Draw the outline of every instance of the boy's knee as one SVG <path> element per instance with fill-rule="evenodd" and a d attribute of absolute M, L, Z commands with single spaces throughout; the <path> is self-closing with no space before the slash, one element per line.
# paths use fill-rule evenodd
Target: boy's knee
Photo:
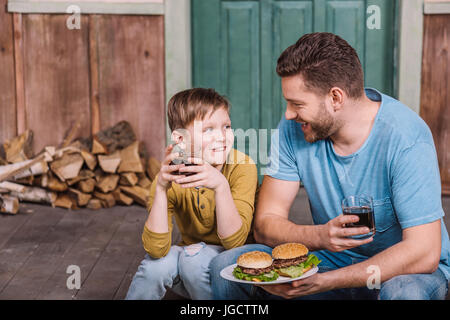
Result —
<path fill-rule="evenodd" d="M 137 271 L 136 276 L 144 278 L 148 280 L 153 280 L 151 279 L 158 280 L 163 279 L 171 277 L 173 273 L 176 273 L 176 260 L 173 262 L 171 258 L 165 257 L 158 259 L 154 259 L 147 255 L 146 257 L 139 266 Z"/>

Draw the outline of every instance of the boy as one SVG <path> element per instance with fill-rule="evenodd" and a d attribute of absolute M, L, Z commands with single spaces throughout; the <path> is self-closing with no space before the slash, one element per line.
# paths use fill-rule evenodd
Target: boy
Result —
<path fill-rule="evenodd" d="M 232 148 L 234 137 L 229 116 L 229 102 L 212 89 L 195 88 L 180 92 L 173 96 L 168 105 L 168 114 L 169 126 L 177 143 L 193 147 L 187 152 L 193 152 L 198 157 L 188 157 L 187 161 L 197 165 L 170 164 L 179 154 L 172 152 L 173 144 L 168 147 L 159 173 L 152 184 L 149 205 L 149 215 L 144 227 L 142 238 L 144 247 L 147 253 L 131 283 L 126 299 L 160 299 L 164 297 L 167 287 L 171 287 L 177 294 L 194 299 L 212 299 L 209 272 L 209 261 L 222 251 L 244 245 L 249 233 L 253 215 L 255 195 L 257 184 L 257 169 L 253 161 L 246 155 Z M 183 241 L 178 245 L 171 245 L 172 221 L 174 215 Z M 199 157 L 194 150 L 201 151 Z M 179 170 L 179 175 L 173 174 Z"/>

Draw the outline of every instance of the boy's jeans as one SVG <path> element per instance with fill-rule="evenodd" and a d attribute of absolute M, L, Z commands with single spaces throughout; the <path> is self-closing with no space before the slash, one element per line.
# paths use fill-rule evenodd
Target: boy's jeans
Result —
<path fill-rule="evenodd" d="M 209 264 L 213 258 L 225 249 L 221 246 L 215 245 L 207 245 L 202 242 L 188 247 L 172 246 L 169 252 L 166 256 L 159 259 L 155 259 L 146 254 L 145 258 L 141 263 L 133 279 L 125 299 L 130 300 L 159 300 L 163 298 L 166 292 L 166 288 L 172 288 L 174 292 L 186 298 L 199 299 L 212 299 L 212 292 L 210 282 Z"/>
<path fill-rule="evenodd" d="M 448 282 L 441 270 L 437 269 L 433 274 L 413 274 L 396 276 L 381 284 L 381 288 L 370 290 L 368 287 L 339 289 L 298 298 L 300 300 L 330 300 L 337 299 L 339 300 L 350 299 L 411 300 L 444 300 L 448 292 Z M 236 262 L 238 256 L 245 252 L 256 250 L 264 251 L 271 254 L 272 248 L 261 244 L 251 244 L 229 250 L 219 255 L 212 260 L 210 265 L 211 283 L 214 295 L 214 299 L 232 299 L 236 300 L 255 299 L 266 299 L 275 300 L 284 298 L 273 295 L 262 289 L 252 285 L 233 282 L 224 279 L 220 277 L 220 271 L 225 267 Z M 319 272 L 327 272 L 338 268 L 336 261 L 332 261 L 328 257 L 326 250 L 312 252 L 322 261 L 319 265 Z M 338 262 L 349 264 L 357 263 L 361 261 L 354 261 L 346 255 L 342 254 L 342 259 Z"/>

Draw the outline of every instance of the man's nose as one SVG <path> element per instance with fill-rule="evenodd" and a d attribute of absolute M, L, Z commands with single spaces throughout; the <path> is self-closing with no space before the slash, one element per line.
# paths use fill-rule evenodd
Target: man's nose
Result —
<path fill-rule="evenodd" d="M 297 118 L 297 114 L 289 109 L 290 108 L 287 108 L 285 114 L 285 118 L 288 120 L 292 120 Z"/>

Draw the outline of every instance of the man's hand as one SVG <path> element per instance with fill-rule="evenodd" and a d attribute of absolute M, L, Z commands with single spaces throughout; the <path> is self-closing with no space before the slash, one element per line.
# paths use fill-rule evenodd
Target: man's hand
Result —
<path fill-rule="evenodd" d="M 264 285 L 258 286 L 270 293 L 275 295 L 280 296 L 286 299 L 290 299 L 302 296 L 314 294 L 331 290 L 334 289 L 330 286 L 330 282 L 326 280 L 327 278 L 326 273 L 317 273 L 310 277 L 288 283 L 276 285 Z"/>
<path fill-rule="evenodd" d="M 351 236 L 367 234 L 370 231 L 368 227 L 354 227 L 348 228 L 344 227 L 345 224 L 358 222 L 359 217 L 355 215 L 345 215 L 341 214 L 341 215 L 331 220 L 320 228 L 322 248 L 333 252 L 337 252 L 357 247 L 369 243 L 373 240 L 373 236 L 366 239 L 362 239 L 358 240 L 349 238 Z"/>
<path fill-rule="evenodd" d="M 221 172 L 206 162 L 201 159 L 197 158 L 190 158 L 187 160 L 191 163 L 196 164 L 195 166 L 186 166 L 180 169 L 180 173 L 196 173 L 186 177 L 181 177 L 174 181 L 179 184 L 184 188 L 205 187 L 211 189 L 216 190 L 225 185 L 229 183 L 228 182 Z"/>

